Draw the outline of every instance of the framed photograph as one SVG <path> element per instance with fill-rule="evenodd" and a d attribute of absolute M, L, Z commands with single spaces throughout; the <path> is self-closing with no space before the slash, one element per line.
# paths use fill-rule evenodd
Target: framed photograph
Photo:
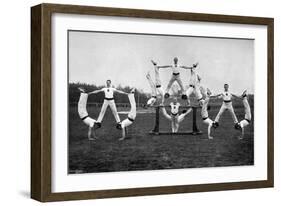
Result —
<path fill-rule="evenodd" d="M 31 8 L 31 126 L 31 197 L 42 202 L 132 196 L 259 188 L 273 187 L 274 179 L 274 166 L 273 162 L 274 146 L 274 91 L 273 52 L 274 20 L 270 18 L 143 10 L 68 5 L 42 4 Z"/>

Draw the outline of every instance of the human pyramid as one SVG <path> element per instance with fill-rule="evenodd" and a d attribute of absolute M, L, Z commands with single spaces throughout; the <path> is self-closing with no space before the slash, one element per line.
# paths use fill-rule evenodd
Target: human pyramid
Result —
<path fill-rule="evenodd" d="M 238 138 L 243 138 L 244 134 L 244 128 L 251 122 L 251 110 L 247 98 L 247 91 L 245 90 L 241 96 L 236 96 L 229 91 L 229 85 L 224 83 L 224 91 L 220 94 L 216 95 L 212 95 L 210 89 L 206 88 L 201 85 L 201 77 L 197 74 L 198 62 L 189 67 L 187 66 L 179 66 L 177 57 L 175 57 L 173 65 L 169 65 L 159 66 L 155 61 L 151 60 L 154 67 L 155 77 L 155 82 L 153 82 L 149 71 L 146 76 L 151 88 L 151 97 L 147 102 L 147 106 L 153 106 L 156 102 L 159 95 L 161 102 L 159 105 L 165 118 L 169 120 L 171 123 L 172 132 L 177 134 L 180 124 L 192 110 L 190 106 L 190 95 L 195 93 L 195 96 L 201 109 L 201 116 L 204 123 L 208 125 L 208 139 L 214 139 L 211 135 L 211 128 L 215 128 L 219 127 L 219 120 L 221 116 L 225 111 L 229 111 L 234 121 L 234 128 L 241 131 L 241 136 Z M 106 87 L 99 90 L 88 92 L 83 88 L 78 88 L 80 92 L 80 96 L 78 104 L 78 113 L 81 119 L 88 127 L 88 140 L 96 140 L 95 130 L 101 127 L 104 115 L 108 106 L 110 107 L 116 122 L 116 128 L 122 130 L 122 137 L 118 139 L 123 141 L 126 137 L 126 128 L 131 125 L 132 125 L 135 120 L 137 115 L 135 97 L 134 98 L 135 89 L 133 89 L 128 93 L 115 89 L 111 84 L 111 80 L 106 80 Z M 90 117 L 89 116 L 86 108 L 88 96 L 92 94 L 96 94 L 101 92 L 104 92 L 104 101 L 97 120 Z M 127 95 L 130 103 L 131 108 L 126 119 L 121 121 L 117 111 L 114 99 L 114 93 L 117 93 Z M 176 82 L 179 84 L 181 97 L 186 102 L 187 110 L 183 110 L 180 114 L 179 109 L 181 105 L 175 95 L 174 96 L 170 105 L 170 113 L 169 115 L 165 108 L 165 100 L 169 99 L 171 96 L 170 92 L 171 88 Z M 214 121 L 209 118 L 208 110 L 210 110 L 209 102 L 211 97 L 223 99 L 222 105 Z M 244 107 L 245 115 L 244 119 L 239 123 L 233 109 L 232 102 L 233 97 L 242 99 Z M 172 74 L 164 94 L 161 83 L 160 74 L 160 68 L 172 68 Z M 186 69 L 190 70 L 190 75 L 187 89 L 185 90 L 180 74 L 180 69 Z"/>
<path fill-rule="evenodd" d="M 187 110 L 183 110 L 181 114 L 179 112 L 180 104 L 175 96 L 170 104 L 171 114 L 168 114 L 165 108 L 165 99 L 168 99 L 170 96 L 170 90 L 173 84 L 177 82 L 180 87 L 181 91 L 181 98 L 186 101 L 186 106 L 190 106 L 190 95 L 194 94 L 196 98 L 201 109 L 201 116 L 204 123 L 208 125 L 208 139 L 214 139 L 211 135 L 211 128 L 215 128 L 219 127 L 219 121 L 221 116 L 225 111 L 229 111 L 231 115 L 234 122 L 234 128 L 241 131 L 241 136 L 238 138 L 242 139 L 244 135 L 244 128 L 250 123 L 251 119 L 251 110 L 248 102 L 246 89 L 241 96 L 233 95 L 229 90 L 229 85 L 224 83 L 224 91 L 220 94 L 212 96 L 210 89 L 205 87 L 201 85 L 201 77 L 197 74 L 197 70 L 199 63 L 196 63 L 189 67 L 187 66 L 180 66 L 178 63 L 178 58 L 175 56 L 173 65 L 169 65 L 159 66 L 155 61 L 151 60 L 154 67 L 155 77 L 155 84 L 151 77 L 150 72 L 148 72 L 146 76 L 149 83 L 151 87 L 152 92 L 152 96 L 147 102 L 147 106 L 153 106 L 155 103 L 159 94 L 161 102 L 160 104 L 164 117 L 171 122 L 172 132 L 174 133 L 178 132 L 179 125 L 184 119 L 186 115 L 190 113 L 192 109 L 190 108 Z M 211 97 L 223 99 L 222 105 L 214 121 L 210 119 L 208 114 L 208 110 L 210 110 L 209 102 Z M 244 108 L 245 115 L 243 120 L 239 122 L 235 114 L 232 104 L 232 97 L 242 99 Z M 160 78 L 160 68 L 172 68 L 172 74 L 164 94 Z M 190 69 L 190 75 L 187 89 L 185 91 L 181 78 L 180 73 L 180 69 Z"/>
<path fill-rule="evenodd" d="M 98 138 L 95 134 L 95 129 L 101 128 L 101 123 L 105 114 L 106 110 L 109 105 L 116 121 L 116 128 L 122 130 L 122 137 L 118 140 L 124 140 L 126 136 L 126 128 L 131 125 L 134 121 L 136 117 L 136 104 L 134 95 L 135 91 L 134 87 L 129 93 L 118 90 L 111 86 L 111 80 L 106 80 L 106 87 L 99 90 L 92 91 L 87 93 L 84 88 L 78 88 L 80 92 L 80 96 L 78 104 L 78 113 L 80 118 L 88 127 L 88 140 L 95 140 Z M 93 119 L 94 118 L 89 117 L 86 106 L 87 104 L 88 95 L 100 93 L 103 92 L 105 95 L 103 104 L 97 120 Z M 127 118 L 121 121 L 119 116 L 117 110 L 114 99 L 114 93 L 117 93 L 127 95 L 131 106 L 131 108 L 128 114 Z"/>

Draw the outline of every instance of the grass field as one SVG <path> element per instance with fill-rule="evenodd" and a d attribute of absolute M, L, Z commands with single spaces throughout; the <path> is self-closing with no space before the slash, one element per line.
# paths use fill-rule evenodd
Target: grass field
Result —
<path fill-rule="evenodd" d="M 254 165 L 254 115 L 251 123 L 245 130 L 245 136 L 243 140 L 238 140 L 239 131 L 233 129 L 233 123 L 230 115 L 226 112 L 222 117 L 220 121 L 220 127 L 212 131 L 213 140 L 208 140 L 206 131 L 207 126 L 202 123 L 200 115 L 200 109 L 197 113 L 197 122 L 198 128 L 204 133 L 201 135 L 153 135 L 147 134 L 154 128 L 154 123 L 155 113 L 139 113 L 134 123 L 128 130 L 129 134 L 127 139 L 123 141 L 117 141 L 121 135 L 121 131 L 116 129 L 114 119 L 109 108 L 106 113 L 101 128 L 96 131 L 99 140 L 93 141 L 87 140 L 87 127 L 79 118 L 77 111 L 77 107 L 73 105 L 69 107 L 69 173 L 83 173 L 102 172 L 123 171 L 146 170 L 186 168 L 214 167 L 221 166 L 229 166 Z M 192 116 L 190 113 L 180 127 L 180 131 L 192 130 Z M 235 111 L 239 120 L 244 119 L 244 111 L 241 101 L 240 105 L 234 105 Z M 160 112 L 160 130 L 171 130 L 169 122 L 163 118 Z M 88 111 L 90 116 L 96 119 L 100 108 L 88 107 Z M 218 104 L 209 111 L 209 115 L 213 120 L 219 109 Z M 120 114 L 121 121 L 126 118 L 126 114 Z M 118 108 L 118 111 L 125 110 L 129 108 Z M 250 102 L 252 111 L 254 105 Z"/>

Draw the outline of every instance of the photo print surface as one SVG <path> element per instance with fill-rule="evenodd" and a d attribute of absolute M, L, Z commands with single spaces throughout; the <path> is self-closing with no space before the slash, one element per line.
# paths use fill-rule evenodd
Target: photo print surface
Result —
<path fill-rule="evenodd" d="M 206 37 L 106 32 L 69 30 L 68 37 L 68 174 L 107 172 L 195 168 L 254 165 L 254 39 L 215 38 Z"/>

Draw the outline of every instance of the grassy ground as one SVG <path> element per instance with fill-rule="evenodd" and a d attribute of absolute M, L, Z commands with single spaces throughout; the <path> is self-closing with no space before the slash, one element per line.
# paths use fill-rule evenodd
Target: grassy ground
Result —
<path fill-rule="evenodd" d="M 245 136 L 243 140 L 238 140 L 239 131 L 233 129 L 233 123 L 230 115 L 226 112 L 222 117 L 220 121 L 220 127 L 212 132 L 213 140 L 208 140 L 206 129 L 206 125 L 203 125 L 200 116 L 200 109 L 197 113 L 197 123 L 198 127 L 204 134 L 196 136 L 190 135 L 162 135 L 160 136 L 147 134 L 154 128 L 154 123 L 155 113 L 146 113 L 138 114 L 134 124 L 128 129 L 129 133 L 128 138 L 124 141 L 117 141 L 121 135 L 121 131 L 116 129 L 114 119 L 109 108 L 108 109 L 102 124 L 102 128 L 97 130 L 97 135 L 99 139 L 95 141 L 89 141 L 87 138 L 87 126 L 80 120 L 75 106 L 69 106 L 69 173 L 86 173 L 99 172 L 122 171 L 145 170 L 185 168 L 250 165 L 254 164 L 254 140 L 253 121 L 245 130 Z M 180 131 L 192 130 L 192 115 L 190 114 L 184 121 L 180 127 Z M 160 130 L 171 130 L 169 122 L 160 115 Z M 244 119 L 244 110 L 242 104 L 235 106 L 235 111 L 239 120 Z M 88 111 L 91 117 L 97 118 L 99 112 L 99 108 L 89 107 Z M 220 108 L 216 106 L 209 111 L 209 115 L 213 120 L 219 109 Z M 125 120 L 126 116 L 121 114 L 120 118 Z M 118 108 L 119 112 L 125 109 Z M 253 112 L 253 103 L 251 107 Z"/>

